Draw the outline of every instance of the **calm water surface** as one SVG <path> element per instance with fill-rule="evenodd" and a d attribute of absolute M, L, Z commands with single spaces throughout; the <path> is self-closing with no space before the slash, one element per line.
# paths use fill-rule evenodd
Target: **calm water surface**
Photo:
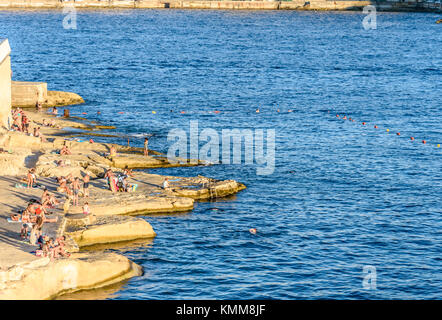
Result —
<path fill-rule="evenodd" d="M 61 11 L 0 11 L 0 36 L 8 37 L 12 48 L 13 78 L 18 80 L 47 81 L 50 89 L 78 92 L 88 103 L 71 109 L 71 114 L 89 113 L 85 116 L 94 120 L 99 109 L 102 123 L 118 125 L 120 133 L 141 137 L 132 143 L 141 146 L 143 133 L 153 133 L 150 144 L 156 150 L 167 151 L 167 132 L 173 128 L 188 129 L 190 120 L 199 120 L 200 128 L 276 129 L 276 167 L 273 175 L 257 176 L 255 166 L 221 165 L 211 167 L 150 170 L 157 173 L 191 176 L 200 174 L 217 178 L 233 178 L 245 183 L 249 187 L 234 197 L 220 201 L 198 203 L 191 213 L 145 217 L 159 234 L 153 241 L 140 246 L 121 246 L 111 249 L 122 253 L 144 267 L 145 275 L 131 280 L 105 297 L 117 299 L 312 299 L 323 298 L 376 299 L 441 298 L 442 262 L 441 148 L 435 146 L 442 141 L 442 26 L 434 23 L 440 16 L 434 14 L 378 13 L 376 30 L 363 30 L 361 13 L 130 10 L 78 12 L 77 30 L 63 30 Z M 362 285 L 364 266 L 375 266 L 377 273 L 377 290 L 365 290 Z M 337 120 L 336 113 L 353 117 L 357 122 Z M 250 227 L 259 228 L 256 237 L 247 231 Z"/>

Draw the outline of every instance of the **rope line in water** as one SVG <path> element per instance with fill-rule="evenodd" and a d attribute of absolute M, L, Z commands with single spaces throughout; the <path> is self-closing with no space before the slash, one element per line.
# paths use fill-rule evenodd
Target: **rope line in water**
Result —
<path fill-rule="evenodd" d="M 337 114 L 336 113 L 336 117 L 337 119 L 346 120 L 352 122 L 356 122 L 356 120 L 350 117 L 348 117 L 345 115 L 341 117 L 341 115 Z M 428 143 L 428 141 L 424 139 L 421 140 L 422 144 L 431 145 L 433 145 L 430 143 Z M 364 126 L 366 126 L 368 124 L 365 122 L 359 122 Z M 434 144 L 437 148 L 440 148 L 440 144 L 439 143 L 435 144 L 437 143 Z M 379 129 L 379 126 L 375 125 L 372 127 L 375 129 Z M 397 137 L 398 136 L 402 136 L 400 132 L 396 132 Z M 411 141 L 415 141 L 415 138 L 411 136 L 410 139 Z M 385 131 L 388 132 L 391 130 L 387 128 L 386 127 Z M 327 112 L 330 113 L 330 111 Z"/>

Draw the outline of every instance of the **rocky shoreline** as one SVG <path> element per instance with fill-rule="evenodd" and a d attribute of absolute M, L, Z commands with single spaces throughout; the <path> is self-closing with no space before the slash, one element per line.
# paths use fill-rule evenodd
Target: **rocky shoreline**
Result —
<path fill-rule="evenodd" d="M 4 191 L 0 197 L 0 205 L 5 209 L 0 215 L 0 299 L 53 299 L 65 293 L 107 286 L 142 274 L 142 268 L 119 254 L 80 250 L 85 247 L 142 239 L 153 239 L 156 235 L 152 226 L 143 219 L 134 216 L 162 213 L 186 212 L 192 210 L 195 201 L 229 196 L 245 189 L 244 185 L 233 180 L 221 181 L 205 177 L 168 177 L 135 170 L 129 180 L 130 184 L 137 186 L 135 192 L 111 192 L 103 176 L 108 169 L 118 172 L 125 168 L 149 168 L 196 165 L 184 158 L 177 164 L 170 164 L 164 155 L 149 149 L 149 156 L 142 155 L 144 149 L 70 138 L 64 129 L 74 127 L 86 133 L 92 128 L 99 129 L 100 125 L 96 123 L 87 124 L 76 119 L 56 117 L 45 112 L 24 111 L 31 120 L 31 126 L 40 126 L 44 139 L 14 131 L 0 131 L 0 179 L 0 186 Z M 44 186 L 62 202 L 51 213 L 51 218 L 58 217 L 56 223 L 45 223 L 43 232 L 54 237 L 66 236 L 66 250 L 72 254 L 69 258 L 48 259 L 31 254 L 36 248 L 19 240 L 20 223 L 11 223 L 8 218 L 25 208 L 28 200 L 41 198 Z M 91 177 L 88 201 L 91 213 L 84 215 L 80 206 L 63 206 L 65 195 L 55 181 L 55 177 L 66 176 L 81 177 L 87 174 Z M 34 168 L 40 188 L 27 189 L 20 186 L 21 178 L 25 176 L 30 168 Z M 56 152 L 65 145 L 69 147 L 71 154 L 62 156 Z M 55 126 L 44 126 L 46 120 L 55 120 Z M 117 154 L 110 158 L 107 153 L 114 147 Z M 162 187 L 166 178 L 171 182 L 169 188 Z M 197 165 L 205 164 L 197 161 Z"/>
<path fill-rule="evenodd" d="M 343 0 L 337 1 L 319 0 L 263 1 L 231 1 L 225 0 L 221 1 L 187 0 L 131 0 L 115 1 L 107 0 L 103 1 L 95 0 L 85 0 L 77 2 L 67 2 L 55 0 L 29 0 L 25 2 L 21 1 L 7 0 L 0 0 L 0 8 L 12 10 L 35 9 L 60 9 L 67 6 L 79 9 L 95 10 L 100 9 L 174 9 L 184 10 L 193 9 L 199 10 L 203 9 L 216 10 L 287 10 L 310 11 L 361 11 L 368 5 L 375 6 L 378 11 L 407 12 L 441 12 L 441 7 L 440 3 L 425 1 L 409 1 L 405 2 L 393 1 L 361 1 Z"/>

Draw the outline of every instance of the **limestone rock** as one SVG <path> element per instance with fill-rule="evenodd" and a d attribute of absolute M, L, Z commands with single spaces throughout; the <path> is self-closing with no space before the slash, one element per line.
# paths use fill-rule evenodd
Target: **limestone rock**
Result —
<path fill-rule="evenodd" d="M 76 93 L 59 91 L 47 91 L 47 101 L 42 105 L 45 107 L 62 106 L 78 104 L 84 103 L 84 99 Z"/>

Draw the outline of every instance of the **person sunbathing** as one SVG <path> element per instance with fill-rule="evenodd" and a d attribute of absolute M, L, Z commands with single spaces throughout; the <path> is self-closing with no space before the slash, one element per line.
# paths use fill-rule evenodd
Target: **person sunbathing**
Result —
<path fill-rule="evenodd" d="M 133 174 L 132 169 L 130 169 L 126 166 L 124 170 L 123 175 L 125 175 L 127 177 L 134 177 Z"/>
<path fill-rule="evenodd" d="M 72 154 L 67 145 L 64 145 L 60 151 L 60 155 L 70 155 Z"/>
<path fill-rule="evenodd" d="M 52 238 L 50 238 L 48 242 L 48 245 L 51 259 L 53 259 L 61 257 L 69 257 L 70 255 L 65 250 L 64 245 L 60 245 L 60 242 L 57 241 Z"/>
<path fill-rule="evenodd" d="M 35 127 L 34 130 L 33 136 L 37 138 L 41 138 L 39 139 L 43 142 L 46 142 L 46 139 L 40 131 L 41 128 L 39 127 Z"/>
<path fill-rule="evenodd" d="M 61 129 L 61 126 L 56 124 L 56 123 L 55 119 L 52 119 L 50 125 L 51 127 Z"/>
<path fill-rule="evenodd" d="M 54 244 L 54 253 L 55 257 L 68 257 L 71 255 L 66 251 L 65 246 L 65 240 L 66 240 L 65 236 L 61 236 L 61 237 L 56 238 Z"/>
<path fill-rule="evenodd" d="M 68 196 L 72 195 L 72 193 L 67 183 L 68 183 L 67 179 L 64 177 L 60 177 L 58 180 L 59 186 L 57 190 L 60 192 L 65 192 Z"/>
<path fill-rule="evenodd" d="M 57 206 L 60 202 L 56 199 L 55 195 L 48 192 L 45 199 L 42 203 L 44 206 L 44 202 L 47 202 L 48 206 L 51 207 Z"/>
<path fill-rule="evenodd" d="M 43 219 L 43 222 L 53 223 L 58 221 L 58 217 L 52 218 L 48 218 L 47 215 L 48 213 L 46 209 L 43 205 L 39 205 L 35 210 L 35 215 L 37 216 L 37 220 L 39 216 L 40 217 Z"/>
<path fill-rule="evenodd" d="M 40 199 L 41 204 L 42 203 L 46 200 L 49 195 L 49 192 L 46 187 L 43 189 L 43 193 Z"/>
<path fill-rule="evenodd" d="M 63 160 L 58 160 L 57 162 L 56 160 L 56 165 L 59 167 L 65 167 L 65 161 Z"/>

